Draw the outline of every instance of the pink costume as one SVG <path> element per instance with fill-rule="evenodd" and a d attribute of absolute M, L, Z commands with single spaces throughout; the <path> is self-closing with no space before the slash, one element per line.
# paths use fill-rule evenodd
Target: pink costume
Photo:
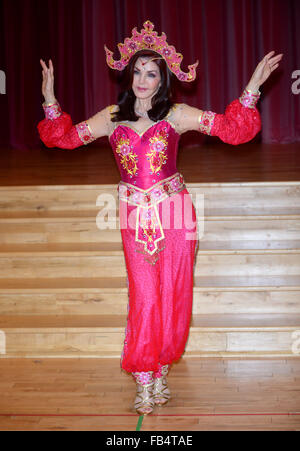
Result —
<path fill-rule="evenodd" d="M 109 138 L 122 179 L 118 185 L 120 226 L 126 265 L 129 300 L 126 331 L 120 367 L 129 372 L 140 372 L 157 371 L 164 365 L 170 364 L 180 358 L 185 349 L 192 312 L 194 259 L 197 246 L 197 235 L 196 216 L 191 197 L 185 186 L 183 176 L 177 171 L 176 162 L 180 136 L 172 120 L 172 115 L 178 105 L 174 105 L 166 118 L 154 123 L 143 133 L 139 133 L 128 123 L 115 123 Z M 224 114 L 219 114 L 209 111 L 203 111 L 199 117 L 199 131 L 208 135 L 217 136 L 224 142 L 236 145 L 250 141 L 261 129 L 260 115 L 255 106 L 258 97 L 245 90 L 241 96 L 228 105 Z M 86 121 L 73 126 L 70 115 L 63 113 L 58 103 L 51 106 L 44 106 L 46 118 L 38 124 L 39 135 L 46 146 L 73 149 L 92 142 L 94 138 Z"/>
<path fill-rule="evenodd" d="M 122 368 L 129 372 L 144 371 L 157 371 L 159 361 L 163 366 L 179 359 L 184 350 L 188 334 L 192 308 L 193 282 L 193 266 L 196 242 L 196 218 L 195 211 L 181 174 L 177 172 L 176 163 L 179 135 L 169 121 L 165 119 L 154 124 L 141 135 L 125 124 L 118 125 L 110 136 L 110 141 L 122 178 L 118 186 L 119 198 L 120 224 L 128 278 L 129 305 L 126 334 L 121 361 Z"/>

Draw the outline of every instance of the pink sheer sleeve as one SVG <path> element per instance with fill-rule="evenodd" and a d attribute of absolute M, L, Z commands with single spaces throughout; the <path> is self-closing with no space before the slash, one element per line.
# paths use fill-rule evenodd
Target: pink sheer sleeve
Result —
<path fill-rule="evenodd" d="M 87 144 L 95 140 L 86 120 L 76 125 L 72 125 L 72 120 L 70 115 L 62 111 L 58 102 L 50 105 L 43 104 L 43 108 L 45 113 L 45 119 L 39 122 L 37 126 L 39 133 L 41 139 L 46 146 L 50 148 L 56 147 L 64 149 L 74 149 Z"/>
<path fill-rule="evenodd" d="M 227 106 L 224 114 L 218 114 L 211 111 L 203 111 L 202 115 L 199 118 L 199 131 L 212 136 L 218 136 L 223 142 L 236 145 L 248 142 L 254 138 L 261 129 L 261 119 L 259 111 L 255 106 L 261 93 L 254 94 L 245 89 L 240 97 L 234 100 Z"/>

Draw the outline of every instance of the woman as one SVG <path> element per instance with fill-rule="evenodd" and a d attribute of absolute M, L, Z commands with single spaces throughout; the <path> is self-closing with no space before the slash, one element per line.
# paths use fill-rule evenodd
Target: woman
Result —
<path fill-rule="evenodd" d="M 172 80 L 175 76 L 182 81 L 189 82 L 195 79 L 198 62 L 190 66 L 188 74 L 181 71 L 180 65 L 182 58 L 166 41 L 166 35 L 158 36 L 152 23 L 147 20 L 140 34 L 134 28 L 132 36 L 119 45 L 121 59 L 114 62 L 112 54 L 105 46 L 108 66 L 125 72 L 125 87 L 118 100 L 118 105 L 109 106 L 87 120 L 74 126 L 68 114 L 62 111 L 54 95 L 54 71 L 51 59 L 48 68 L 42 59 L 43 77 L 42 92 L 45 99 L 43 106 L 46 118 L 38 124 L 39 135 L 46 146 L 73 149 L 89 143 L 102 136 L 108 136 L 122 178 L 118 186 L 121 233 L 126 265 L 129 298 L 127 323 L 120 367 L 133 375 L 138 386 L 134 406 L 139 415 L 152 413 L 154 405 L 164 405 L 171 398 L 166 378 L 172 363 L 180 358 L 185 349 L 192 311 L 193 283 L 193 266 L 198 242 L 195 210 L 181 174 L 176 169 L 176 159 L 180 135 L 190 130 L 194 130 L 218 137 L 224 142 L 236 145 L 250 141 L 261 129 L 260 115 L 255 106 L 260 94 L 259 87 L 278 66 L 282 55 L 274 56 L 274 51 L 268 53 L 258 65 L 246 88 L 240 96 L 228 105 L 224 114 L 205 111 L 183 104 L 174 104 L 172 100 Z M 191 213 L 186 221 L 187 212 Z"/>

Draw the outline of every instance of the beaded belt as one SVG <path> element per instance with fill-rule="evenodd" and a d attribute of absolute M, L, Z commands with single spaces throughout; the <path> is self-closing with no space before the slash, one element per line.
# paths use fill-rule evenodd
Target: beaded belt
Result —
<path fill-rule="evenodd" d="M 128 183 L 123 181 L 119 182 L 118 187 L 119 199 L 137 207 L 136 227 L 135 242 L 143 244 L 143 250 L 137 251 L 148 255 L 157 257 L 148 261 L 151 263 L 156 263 L 158 252 L 162 250 L 161 243 L 159 249 L 158 244 L 165 238 L 164 233 L 157 208 L 157 204 L 172 195 L 181 191 L 186 188 L 183 177 L 178 171 L 171 176 L 162 180 L 149 188 L 144 190 Z"/>

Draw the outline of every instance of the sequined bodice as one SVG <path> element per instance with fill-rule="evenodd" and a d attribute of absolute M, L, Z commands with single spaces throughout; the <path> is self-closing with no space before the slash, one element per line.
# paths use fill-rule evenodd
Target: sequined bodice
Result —
<path fill-rule="evenodd" d="M 174 126 L 168 121 L 164 119 L 155 123 L 146 129 L 143 133 L 139 133 L 130 126 L 120 122 L 110 136 L 110 141 L 122 180 L 143 189 L 147 189 L 161 180 L 166 178 L 177 172 L 176 163 L 180 134 L 176 132 Z"/>

